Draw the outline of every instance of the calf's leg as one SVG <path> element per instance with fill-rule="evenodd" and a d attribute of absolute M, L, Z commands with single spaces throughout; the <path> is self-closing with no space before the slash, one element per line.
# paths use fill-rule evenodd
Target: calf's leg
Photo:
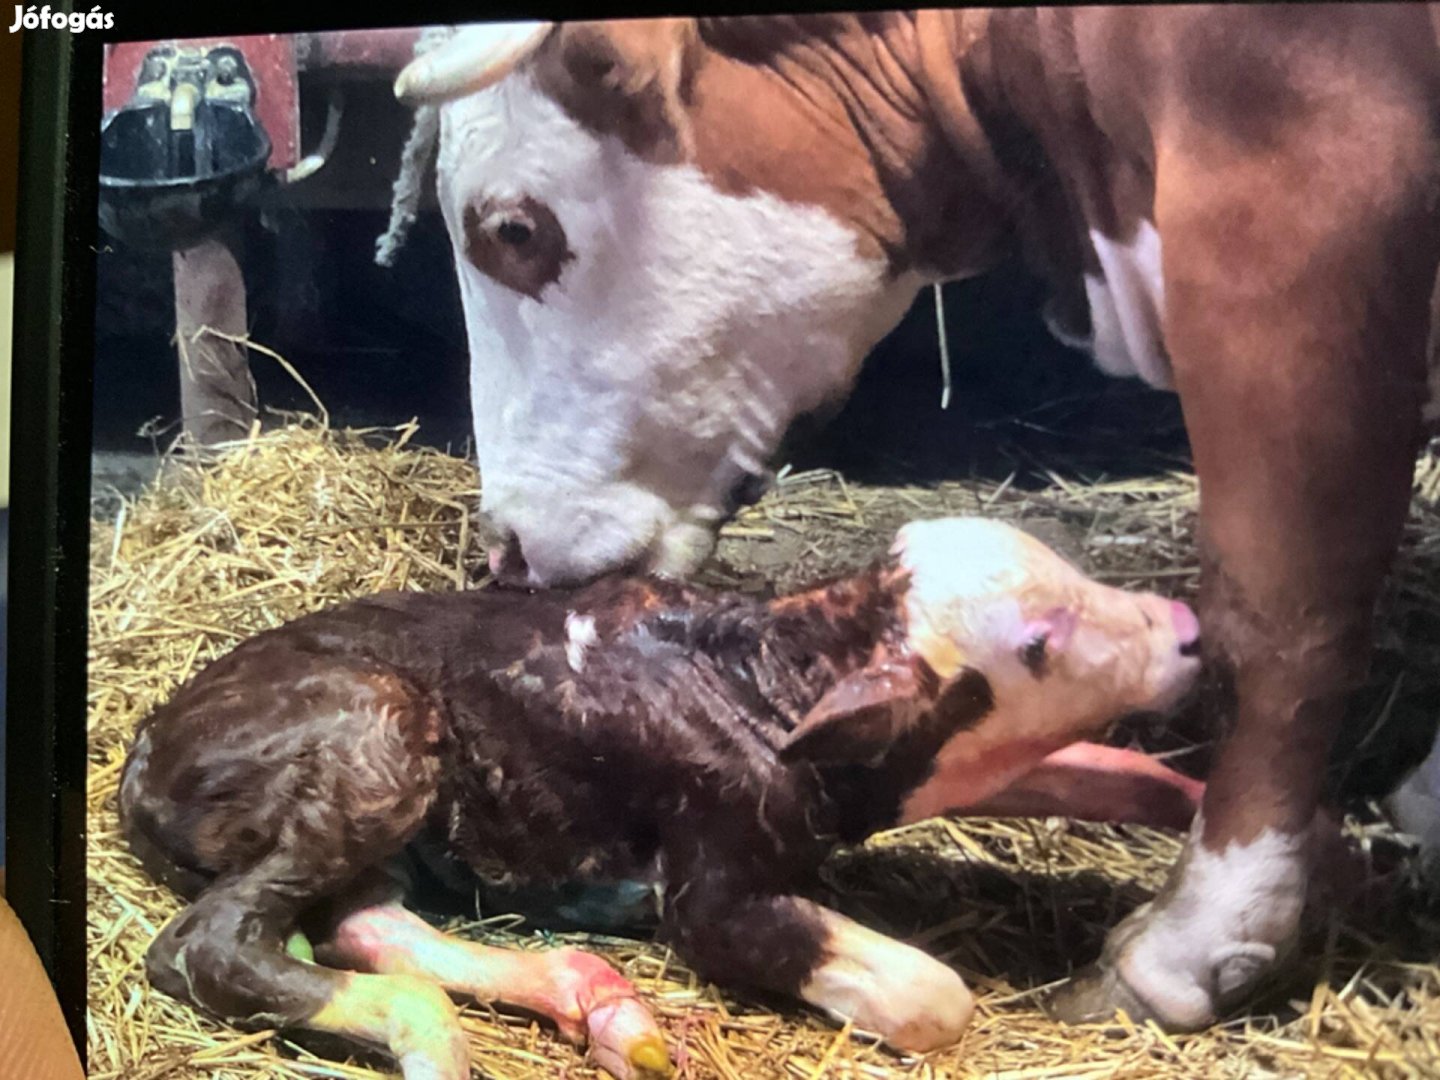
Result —
<path fill-rule="evenodd" d="M 484 1002 L 504 1002 L 550 1018 L 573 1043 L 589 1042 L 596 1062 L 619 1080 L 648 1080 L 669 1075 L 671 1069 L 663 1035 L 631 983 L 600 957 L 569 948 L 532 952 L 497 948 L 452 938 L 440 932 L 392 898 L 344 912 L 333 919 L 325 937 L 316 946 L 316 956 L 325 962 L 398 977 L 416 976 Z"/>
<path fill-rule="evenodd" d="M 128 830 L 152 863 L 164 857 L 201 864 L 193 882 L 210 879 L 193 903 L 163 928 L 146 955 L 152 985 L 244 1028 L 297 1027 L 337 1034 L 385 1048 L 398 1060 L 407 1080 L 467 1080 L 466 1042 L 453 1005 L 441 987 L 413 975 L 338 972 L 287 955 L 284 940 L 304 915 L 401 850 L 433 802 L 442 717 L 397 674 L 367 665 L 348 665 L 291 651 L 277 654 L 261 670 L 272 682 L 252 690 L 244 669 L 197 683 L 156 729 L 126 785 Z M 229 742 L 186 737 L 205 722 L 223 722 Z"/>
<path fill-rule="evenodd" d="M 721 985 L 747 986 L 800 998 L 840 1021 L 877 1035 L 897 1050 L 922 1053 L 954 1044 L 969 1024 L 973 1011 L 973 997 L 957 972 L 920 950 L 876 932 L 818 904 L 797 896 L 722 894 L 695 882 L 667 905 L 666 929 L 679 954 L 704 977 Z"/>
<path fill-rule="evenodd" d="M 282 941 L 294 916 L 294 902 L 274 885 L 258 885 L 252 877 L 210 889 L 168 924 L 146 953 L 148 978 L 157 988 L 244 1029 L 303 1028 L 340 1035 L 386 1049 L 399 1061 L 405 1080 L 467 1080 L 470 1074 L 466 1042 L 454 1005 L 438 985 L 410 975 L 354 974 L 306 963 L 287 954 Z"/>
<path fill-rule="evenodd" d="M 1074 981 L 1052 1004 L 1062 1019 L 1096 1019 L 1120 1007 L 1178 1030 L 1204 1027 L 1253 989 L 1294 941 L 1315 854 L 1312 835 L 1327 757 L 1349 695 L 1367 672 L 1373 606 L 1397 543 L 1408 500 L 1423 386 L 1426 305 L 1435 270 L 1435 227 L 1427 206 L 1435 150 L 1427 125 L 1401 98 L 1358 102 L 1331 97 L 1325 139 L 1274 146 L 1264 153 L 1214 130 L 1193 130 L 1157 145 L 1157 225 L 1164 240 L 1167 338 L 1194 452 L 1201 493 L 1202 641 L 1233 689 L 1233 725 L 1221 747 L 1184 855 L 1161 893 L 1113 930 L 1097 968 Z M 1332 138 L 1385 148 L 1363 162 L 1333 151 Z"/>
<path fill-rule="evenodd" d="M 1200 803 L 1205 784 L 1174 771 L 1151 756 L 1136 751 L 1083 742 L 1070 745 L 1047 756 L 1036 767 L 1000 791 L 975 801 L 972 797 L 976 785 L 972 770 L 957 767 L 955 777 L 942 770 L 923 785 L 915 805 L 945 805 L 952 813 L 970 816 L 1063 817 L 1115 823 L 1130 823 L 1181 829 L 1188 827 Z"/>

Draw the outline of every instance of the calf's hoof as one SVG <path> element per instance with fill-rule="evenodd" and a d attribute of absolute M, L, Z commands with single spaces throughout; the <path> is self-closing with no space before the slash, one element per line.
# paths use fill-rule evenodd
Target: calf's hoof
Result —
<path fill-rule="evenodd" d="M 621 997 L 611 1000 L 592 1009 L 586 1018 L 590 1036 L 591 1053 L 596 1063 L 617 1080 L 667 1080 L 674 1072 L 664 1040 L 647 1008 L 638 999 Z"/>
<path fill-rule="evenodd" d="M 926 1053 L 949 1047 L 958 1042 L 973 1019 L 974 1007 L 973 995 L 958 974 L 945 966 L 930 983 L 934 991 L 928 995 L 928 1005 L 903 1018 L 900 1024 L 886 1036 L 886 1041 L 895 1048 L 908 1053 Z"/>
<path fill-rule="evenodd" d="M 1416 869 L 1420 880 L 1429 891 L 1440 897 L 1440 735 L 1429 755 L 1385 801 L 1385 807 L 1399 829 L 1413 837 L 1420 845 L 1416 858 Z"/>
<path fill-rule="evenodd" d="M 663 1034 L 649 1009 L 638 997 L 632 984 L 604 959 L 577 949 L 564 948 L 545 953 L 549 974 L 545 993 L 547 1013 L 556 1019 L 562 1034 L 577 1044 L 588 1043 L 593 1061 L 617 1080 L 662 1080 L 674 1074 Z"/>

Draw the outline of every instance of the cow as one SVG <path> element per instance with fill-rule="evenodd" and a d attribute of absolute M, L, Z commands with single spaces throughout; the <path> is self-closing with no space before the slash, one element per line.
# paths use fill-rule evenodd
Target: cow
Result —
<path fill-rule="evenodd" d="M 124 834 L 148 871 L 190 900 L 146 951 L 148 978 L 163 991 L 246 1027 L 302 1026 L 379 1044 L 399 1059 L 407 1080 L 461 1080 L 469 1075 L 465 1040 L 445 990 L 507 1002 L 547 1016 L 619 1080 L 662 1076 L 670 1066 L 663 1036 L 631 985 L 602 959 L 573 950 L 520 953 L 449 939 L 403 906 L 406 853 L 463 892 L 480 880 L 532 886 L 641 881 L 659 897 L 662 931 L 683 959 L 713 981 L 792 995 L 914 1053 L 952 1044 L 971 1018 L 973 999 L 958 973 L 920 950 L 870 930 L 802 895 L 833 847 L 942 810 L 984 811 L 992 798 L 1026 811 L 1066 800 L 1064 783 L 1100 761 L 1102 775 L 1173 792 L 1180 818 L 1194 811 L 1195 784 L 1142 755 L 1105 772 L 1128 752 L 1086 744 L 1123 713 L 1171 709 L 1199 676 L 1198 619 L 1184 603 L 1095 583 L 1032 536 L 992 520 L 954 518 L 906 524 L 889 553 L 862 571 L 770 600 L 615 575 L 576 591 L 488 588 L 451 594 L 384 593 L 311 614 L 247 640 L 195 676 L 141 723 L 122 770 L 119 807 Z"/>
<path fill-rule="evenodd" d="M 1049 286 L 1045 321 L 1061 340 L 1088 350 L 1101 369 L 1179 394 L 1199 482 L 1200 623 L 1229 724 L 1199 814 L 1166 889 L 1112 930 L 1107 948 L 1050 1003 L 1065 1020 L 1109 1016 L 1117 1005 L 1174 1031 L 1206 1027 L 1237 1004 L 1292 948 L 1315 858 L 1314 826 L 1327 755 L 1370 658 L 1373 606 L 1397 547 L 1421 436 L 1430 299 L 1437 272 L 1437 41 L 1425 6 L 1246 6 L 890 12 L 469 26 L 402 70 L 394 88 L 435 135 L 436 190 L 453 249 L 469 342 L 476 446 L 486 512 L 503 537 L 490 558 L 499 577 L 551 587 L 626 566 L 683 578 L 711 552 L 718 526 L 763 487 L 774 450 L 793 419 L 847 394 L 865 352 L 900 319 L 921 286 L 978 275 L 1012 257 L 1026 262 Z"/>

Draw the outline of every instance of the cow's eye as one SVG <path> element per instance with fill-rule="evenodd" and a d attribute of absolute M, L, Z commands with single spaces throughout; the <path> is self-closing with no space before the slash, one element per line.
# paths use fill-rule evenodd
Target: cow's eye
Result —
<path fill-rule="evenodd" d="M 507 220 L 500 223 L 496 231 L 497 238 L 506 244 L 517 247 L 526 244 L 531 238 L 534 232 L 529 225 L 519 220 Z"/>
<path fill-rule="evenodd" d="M 505 200 L 485 199 L 465 206 L 461 222 L 463 249 L 466 258 L 474 267 L 500 284 L 537 301 L 546 287 L 558 280 L 566 264 L 574 258 L 567 245 L 565 233 L 550 208 L 536 199 L 525 197 Z"/>

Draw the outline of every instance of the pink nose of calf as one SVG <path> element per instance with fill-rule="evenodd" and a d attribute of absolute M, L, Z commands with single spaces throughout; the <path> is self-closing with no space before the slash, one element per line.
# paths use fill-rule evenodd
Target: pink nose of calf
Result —
<path fill-rule="evenodd" d="M 1171 601 L 1171 612 L 1172 622 L 1182 651 L 1189 652 L 1198 647 L 1200 632 L 1199 621 L 1189 606 L 1179 601 Z"/>

